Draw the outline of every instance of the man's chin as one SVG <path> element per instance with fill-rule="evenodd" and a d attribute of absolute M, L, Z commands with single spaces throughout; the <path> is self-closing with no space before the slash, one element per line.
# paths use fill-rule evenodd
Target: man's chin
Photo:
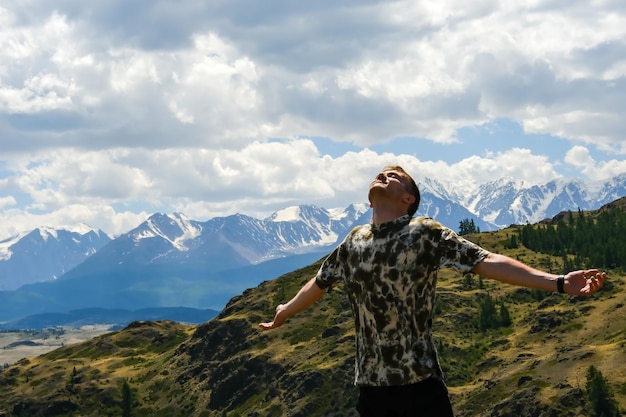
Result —
<path fill-rule="evenodd" d="M 383 184 L 378 184 L 378 186 L 376 185 L 372 185 L 369 190 L 368 197 L 368 198 L 371 202 L 371 196 L 375 195 L 377 193 L 384 192 L 385 190 L 385 188 L 381 186 L 379 186 Z"/>

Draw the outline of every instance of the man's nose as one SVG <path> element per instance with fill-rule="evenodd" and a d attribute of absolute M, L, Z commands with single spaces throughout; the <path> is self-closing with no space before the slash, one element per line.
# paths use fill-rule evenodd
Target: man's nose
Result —
<path fill-rule="evenodd" d="M 382 172 L 378 174 L 376 178 L 378 180 L 386 180 L 387 178 L 386 174 L 383 172 Z"/>

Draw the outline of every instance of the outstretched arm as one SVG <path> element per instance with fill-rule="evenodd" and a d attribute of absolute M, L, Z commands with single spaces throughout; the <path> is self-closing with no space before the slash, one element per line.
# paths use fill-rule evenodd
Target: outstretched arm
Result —
<path fill-rule="evenodd" d="M 474 273 L 509 284 L 548 291 L 557 291 L 557 281 L 558 275 L 552 274 L 538 270 L 509 257 L 502 255 L 490 253 L 487 257 L 477 264 L 472 270 Z M 564 289 L 566 293 L 573 295 L 590 295 L 594 293 L 602 287 L 606 278 L 605 272 L 600 273 L 597 269 L 572 271 L 564 276 Z"/>
<path fill-rule="evenodd" d="M 312 305 L 322 297 L 325 292 L 316 284 L 315 278 L 311 278 L 289 302 L 285 304 L 281 304 L 276 307 L 276 313 L 273 322 L 260 323 L 260 327 L 263 329 L 273 329 L 281 325 L 290 317 L 302 311 Z"/>

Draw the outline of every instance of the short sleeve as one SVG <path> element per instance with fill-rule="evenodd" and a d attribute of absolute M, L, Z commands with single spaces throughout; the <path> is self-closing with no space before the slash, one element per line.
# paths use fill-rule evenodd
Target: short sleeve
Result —
<path fill-rule="evenodd" d="M 442 267 L 451 267 L 463 273 L 469 273 L 473 267 L 487 257 L 490 252 L 470 241 L 458 235 L 453 230 L 443 226 L 441 234 L 441 259 L 440 263 Z"/>
<path fill-rule="evenodd" d="M 340 245 L 334 249 L 332 253 L 325 259 L 317 273 L 316 278 L 316 284 L 324 291 L 330 292 L 334 284 L 345 276 L 345 263 L 340 261 L 340 254 L 342 251 L 342 245 Z"/>

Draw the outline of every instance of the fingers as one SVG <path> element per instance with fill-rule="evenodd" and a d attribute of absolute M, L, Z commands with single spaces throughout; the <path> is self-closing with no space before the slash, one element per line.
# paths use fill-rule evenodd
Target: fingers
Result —
<path fill-rule="evenodd" d="M 590 269 L 588 270 L 583 270 L 582 273 L 584 278 L 587 279 L 594 277 L 599 274 L 599 271 L 596 269 Z"/>
<path fill-rule="evenodd" d="M 266 322 L 264 323 L 260 323 L 259 326 L 261 329 L 268 330 L 272 329 L 276 327 L 274 322 Z"/>
<path fill-rule="evenodd" d="M 259 327 L 265 330 L 268 330 L 276 328 L 281 326 L 284 321 L 284 318 L 282 318 L 281 313 L 284 309 L 284 306 L 285 305 L 281 304 L 276 307 L 276 314 L 273 321 L 269 322 L 259 323 Z"/>
<path fill-rule="evenodd" d="M 279 327 L 282 323 L 276 316 L 273 321 L 269 322 L 260 323 L 259 326 L 261 328 L 265 330 L 275 329 L 275 328 Z"/>
<path fill-rule="evenodd" d="M 596 275 L 591 278 L 592 282 L 592 283 L 596 289 L 596 290 L 602 287 L 603 286 L 606 279 L 606 273 L 602 272 L 604 273 L 596 273 Z"/>
<path fill-rule="evenodd" d="M 590 270 L 585 270 L 583 273 L 583 277 L 586 281 L 586 284 L 582 292 L 586 294 L 592 294 L 599 290 L 603 286 L 606 279 L 606 272 L 600 272 L 596 269 L 592 269 Z"/>
<path fill-rule="evenodd" d="M 585 278 L 593 283 L 602 283 L 605 281 L 606 277 L 606 273 L 603 272 L 601 273 L 597 271 L 592 271 L 592 273 L 587 273 L 585 274 Z"/>

